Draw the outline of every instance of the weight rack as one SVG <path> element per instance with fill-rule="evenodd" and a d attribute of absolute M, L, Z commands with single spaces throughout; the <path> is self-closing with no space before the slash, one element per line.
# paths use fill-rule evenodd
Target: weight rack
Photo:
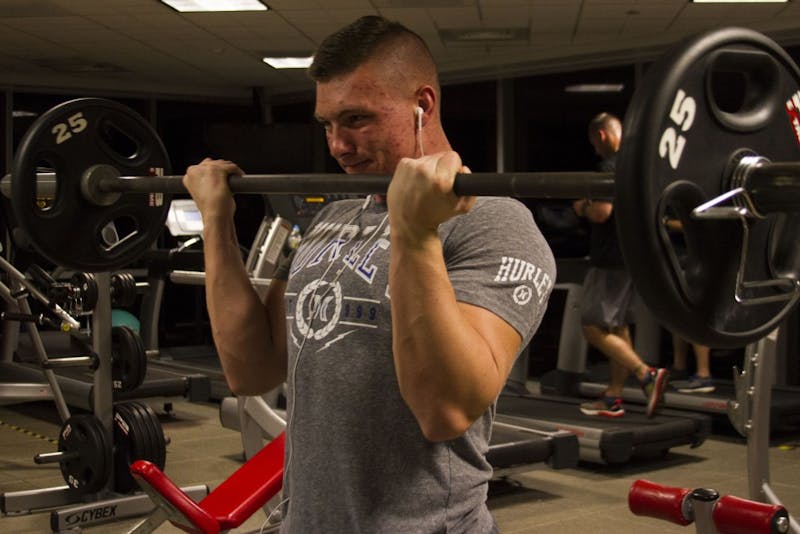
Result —
<path fill-rule="evenodd" d="M 146 493 L 123 495 L 114 492 L 113 467 L 105 486 L 95 493 L 81 495 L 67 485 L 24 491 L 0 493 L 0 512 L 11 515 L 31 513 L 51 509 L 51 529 L 56 532 L 147 514 L 155 507 Z M 111 273 L 95 273 L 98 289 L 97 303 L 91 318 L 92 350 L 96 354 L 97 366 L 93 374 L 92 412 L 100 422 L 108 442 L 112 443 L 114 410 L 112 379 L 111 298 Z M 41 362 L 51 364 L 42 368 L 48 384 L 26 384 L 12 392 L 4 392 L 4 399 L 16 393 L 15 401 L 51 399 L 55 401 L 61 419 L 66 422 L 70 417 L 69 409 L 51 367 L 52 359 L 48 362 L 36 324 L 29 323 L 29 331 Z M 47 301 L 12 265 L 0 257 L 0 267 L 4 268 L 13 280 L 12 289 L 0 283 L 0 297 L 21 313 L 31 315 L 27 295 L 32 294 L 40 300 Z M 195 499 L 202 499 L 209 491 L 208 485 L 195 485 L 183 489 Z M 19 335 L 19 327 L 15 333 L 7 320 L 3 332 L 13 334 L 4 338 L 4 343 L 17 342 Z M 56 461 L 57 452 L 43 455 L 45 462 Z M 57 315 L 69 323 L 69 316 L 62 309 Z M 72 318 L 71 327 L 80 326 Z M 14 350 L 3 353 L 11 354 Z"/>

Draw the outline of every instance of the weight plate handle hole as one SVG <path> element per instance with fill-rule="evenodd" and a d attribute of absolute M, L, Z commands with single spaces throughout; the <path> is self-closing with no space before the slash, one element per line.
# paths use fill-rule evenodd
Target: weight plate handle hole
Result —
<path fill-rule="evenodd" d="M 771 55 L 757 50 L 725 49 L 712 55 L 706 74 L 706 96 L 711 114 L 725 127 L 738 132 L 751 132 L 761 129 L 771 121 L 781 102 L 780 93 L 781 77 L 777 63 Z"/>
<path fill-rule="evenodd" d="M 106 253 L 110 253 L 132 240 L 139 234 L 139 226 L 134 218 L 129 216 L 123 216 L 110 221 L 100 228 L 97 241 Z"/>
<path fill-rule="evenodd" d="M 133 160 L 140 152 L 139 143 L 133 138 L 111 121 L 106 120 L 101 123 L 99 130 L 100 139 L 105 145 L 109 149 L 116 155 L 125 160 Z"/>

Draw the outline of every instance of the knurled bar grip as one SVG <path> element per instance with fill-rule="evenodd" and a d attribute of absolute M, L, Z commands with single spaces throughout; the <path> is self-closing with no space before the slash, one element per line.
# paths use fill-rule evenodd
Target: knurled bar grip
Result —
<path fill-rule="evenodd" d="M 457 174 L 454 185 L 454 191 L 457 195 L 534 197 L 539 198 L 604 198 L 609 199 L 614 197 L 614 173 L 584 172 L 529 172 L 525 173 L 485 173 Z M 273 175 L 258 175 L 230 176 L 229 181 L 230 190 L 235 193 L 386 193 L 392 176 L 376 175 L 307 174 L 277 174 Z M 166 176 L 104 177 L 98 181 L 97 186 L 101 193 L 152 192 L 185 193 L 182 176 Z"/>
<path fill-rule="evenodd" d="M 614 173 L 593 172 L 522 172 L 518 173 L 476 173 L 456 175 L 453 190 L 458 196 L 509 196 L 522 198 L 561 199 L 587 198 L 612 199 L 615 195 Z M 228 179 L 232 193 L 382 193 L 387 191 L 392 176 L 377 175 L 293 174 L 233 176 Z M 798 211 L 800 207 L 800 162 L 773 162 L 749 169 L 744 187 L 760 214 Z M 186 193 L 181 176 L 160 176 L 122 177 L 109 176 L 99 179 L 97 187 L 103 193 L 147 192 Z"/>

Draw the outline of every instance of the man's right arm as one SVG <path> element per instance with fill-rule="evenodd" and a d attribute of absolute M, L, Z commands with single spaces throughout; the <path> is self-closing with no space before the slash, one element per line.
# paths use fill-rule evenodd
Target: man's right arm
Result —
<path fill-rule="evenodd" d="M 234 393 L 240 395 L 254 395 L 268 391 L 283 382 L 286 376 L 287 362 L 285 318 L 283 299 L 286 283 L 278 280 L 272 282 L 263 303 L 254 289 L 246 271 L 237 242 L 233 218 L 234 204 L 227 186 L 227 175 L 242 172 L 227 161 L 220 164 L 206 160 L 200 165 L 190 167 L 184 180 L 203 217 L 204 231 L 204 253 L 206 277 L 206 301 L 215 344 L 229 386 Z"/>
<path fill-rule="evenodd" d="M 283 300 L 286 282 L 282 280 L 272 280 L 263 304 L 254 290 L 244 267 L 235 237 L 232 233 L 232 224 L 217 223 L 205 227 L 204 247 L 206 270 L 206 301 L 215 343 L 229 387 L 236 395 L 254 395 L 264 393 L 282 383 L 286 376 L 286 335 L 284 305 Z"/>

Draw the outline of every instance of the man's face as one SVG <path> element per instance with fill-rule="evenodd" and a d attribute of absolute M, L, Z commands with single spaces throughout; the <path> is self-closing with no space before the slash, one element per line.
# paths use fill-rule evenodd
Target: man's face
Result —
<path fill-rule="evenodd" d="M 347 174 L 392 174 L 400 159 L 404 157 L 415 157 L 414 105 L 413 95 L 401 96 L 401 90 L 391 84 L 391 77 L 384 76 L 380 65 L 368 62 L 350 73 L 326 82 L 317 83 L 315 117 L 325 129 L 328 146 L 331 154 Z"/>

